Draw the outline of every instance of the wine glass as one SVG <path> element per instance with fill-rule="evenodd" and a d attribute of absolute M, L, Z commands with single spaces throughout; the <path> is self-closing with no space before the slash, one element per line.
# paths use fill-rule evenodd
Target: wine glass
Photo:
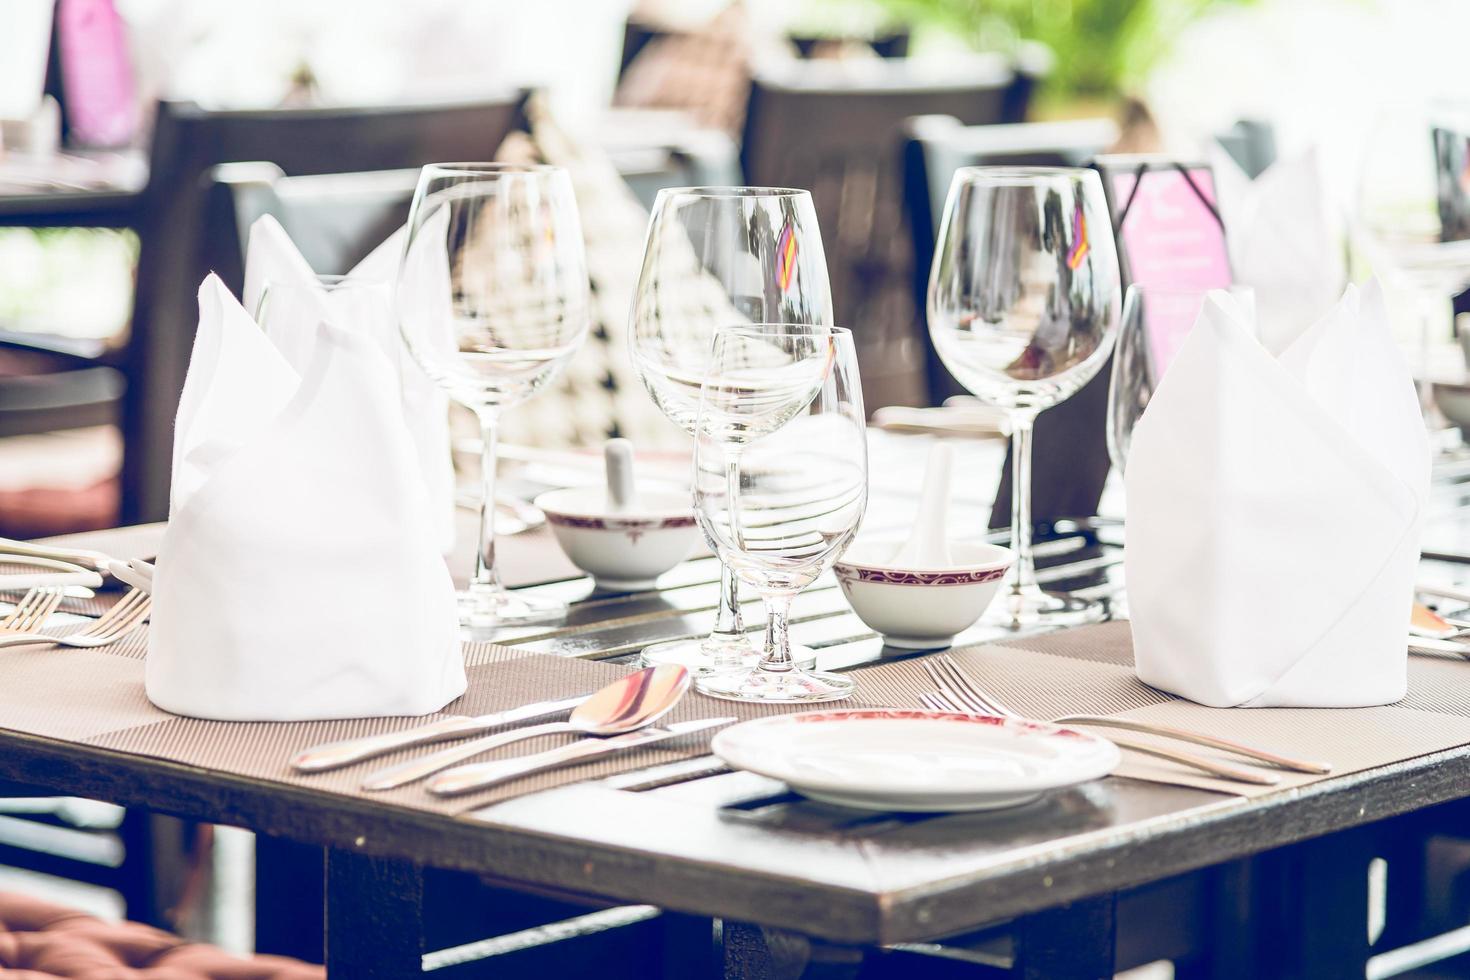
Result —
<path fill-rule="evenodd" d="M 497 422 L 501 412 L 531 397 L 548 383 L 583 343 L 590 319 L 589 287 L 579 215 L 568 175 L 562 168 L 491 163 L 433 164 L 423 168 L 410 211 L 408 240 L 399 274 L 397 298 L 400 330 L 411 355 L 449 396 L 475 413 L 482 429 L 482 496 L 479 544 L 474 575 L 460 598 L 460 624 L 475 638 L 502 626 L 551 620 L 565 614 L 560 602 L 508 592 L 501 584 L 495 567 L 493 512 Z"/>
<path fill-rule="evenodd" d="M 864 413 L 856 354 L 850 331 L 817 325 L 759 324 L 717 329 L 697 413 L 694 461 L 696 518 L 723 563 L 763 598 L 768 616 L 763 655 L 755 665 L 696 676 L 697 690 L 724 699 L 777 702 L 837 700 L 853 693 L 854 681 L 841 675 L 805 669 L 798 662 L 815 658 L 803 648 L 793 648 L 788 633 L 788 611 L 793 598 L 829 569 L 855 536 L 867 502 L 867 455 Z"/>
<path fill-rule="evenodd" d="M 1124 472 L 1133 430 L 1172 360 L 1197 320 L 1210 290 L 1132 284 L 1127 290 L 1113 352 L 1107 414 L 1107 442 L 1110 459 L 1120 474 Z M 1225 290 L 1248 312 L 1254 310 L 1254 292 L 1248 287 L 1232 286 Z"/>
<path fill-rule="evenodd" d="M 973 394 L 1009 412 L 1012 432 L 1012 500 L 1011 547 L 1016 556 L 1001 599 L 993 604 L 986 620 L 1009 630 L 1084 621 L 1101 613 L 1098 604 L 1043 592 L 1037 584 L 1031 546 L 1030 479 L 1032 429 L 1037 413 L 1073 395 L 1101 369 L 1110 351 L 1119 316 L 1120 296 L 1119 267 L 1101 183 L 1095 171 L 1071 168 L 963 167 L 956 172 L 947 198 L 929 282 L 928 308 L 931 337 L 945 366 Z"/>
<path fill-rule="evenodd" d="M 1405 288 L 1417 305 L 1418 326 L 1416 372 L 1420 377 L 1422 401 L 1430 406 L 1429 380 L 1437 347 L 1449 348 L 1449 331 L 1435 337 L 1435 325 L 1448 323 L 1449 299 L 1470 285 L 1470 189 L 1441 186 L 1464 172 L 1470 131 L 1470 108 L 1461 103 L 1441 102 L 1400 102 L 1385 106 L 1375 115 L 1362 161 L 1356 206 L 1355 239 L 1374 271 Z"/>
<path fill-rule="evenodd" d="M 640 276 L 630 316 L 629 343 L 633 367 L 662 413 L 692 434 L 695 427 L 701 386 L 716 326 L 751 322 L 832 325 L 832 310 L 826 264 L 812 198 L 807 191 L 764 187 L 698 187 L 660 190 L 652 212 Z M 721 572 L 720 600 L 712 633 L 707 637 L 656 644 L 642 651 L 643 664 L 677 663 L 698 672 L 754 665 L 761 655 L 746 635 L 738 599 L 738 581 L 726 567 Z"/>

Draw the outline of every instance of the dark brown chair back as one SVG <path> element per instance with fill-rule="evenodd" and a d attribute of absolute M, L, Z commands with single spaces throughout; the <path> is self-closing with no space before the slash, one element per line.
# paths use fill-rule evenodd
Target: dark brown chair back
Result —
<path fill-rule="evenodd" d="M 490 160 L 509 132 L 523 125 L 524 92 L 492 100 L 403 106 L 212 112 L 187 103 L 162 103 L 157 114 L 142 221 L 137 293 L 126 367 L 129 383 L 124 406 L 123 520 L 130 522 L 162 519 L 167 515 L 173 421 L 188 362 L 197 316 L 195 296 L 213 252 L 203 232 L 208 175 L 219 164 L 242 161 L 268 161 L 288 175 L 412 169 L 433 161 Z"/>
<path fill-rule="evenodd" d="M 983 57 L 942 80 L 923 79 L 905 60 L 854 63 L 792 62 L 778 73 L 760 72 L 754 80 L 747 114 L 742 160 L 748 184 L 808 188 L 813 196 L 827 258 L 837 324 L 853 329 L 862 367 L 868 409 L 890 404 L 923 404 L 926 399 L 922 327 L 911 289 L 914 256 L 903 213 L 903 124 L 912 114 L 945 113 L 972 124 L 1001 122 L 1013 73 L 1006 59 Z"/>

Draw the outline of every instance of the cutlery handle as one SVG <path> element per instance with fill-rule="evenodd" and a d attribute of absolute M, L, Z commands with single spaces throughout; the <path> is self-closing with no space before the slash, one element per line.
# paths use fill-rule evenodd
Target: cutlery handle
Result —
<path fill-rule="evenodd" d="M 1056 723 L 1073 723 L 1099 727 L 1109 727 L 1163 736 L 1221 750 L 1293 771 L 1321 775 L 1329 774 L 1333 770 L 1330 764 L 1294 759 L 1201 733 L 1159 724 L 1136 721 L 1125 718 L 1079 714 L 1053 719 Z"/>
<path fill-rule="evenodd" d="M 304 750 L 291 760 L 291 766 L 299 772 L 317 772 L 328 771 L 404 748 L 446 740 L 479 727 L 477 719 L 469 717 L 453 717 L 429 725 L 417 727 L 404 731 L 324 743 Z"/>
<path fill-rule="evenodd" d="M 0 553 L 55 560 L 86 567 L 96 571 L 102 571 L 110 557 L 99 552 L 83 549 L 65 549 L 0 537 Z"/>
<path fill-rule="evenodd" d="M 1256 785 L 1278 785 L 1281 777 L 1271 773 L 1234 767 L 1198 756 L 1175 751 L 1125 739 L 1110 738 L 1118 747 L 1170 761 L 1222 779 Z"/>
<path fill-rule="evenodd" d="M 624 746 L 613 740 L 588 739 L 525 757 L 459 766 L 433 779 L 428 785 L 429 792 L 436 796 L 453 796 L 489 787 L 540 771 L 559 767 L 581 760 L 615 752 Z"/>
<path fill-rule="evenodd" d="M 579 733 L 580 729 L 567 722 L 554 722 L 487 736 L 370 774 L 363 781 L 362 788 L 370 792 L 395 788 L 421 779 L 487 751 L 522 740 L 544 735 L 566 733 Z"/>

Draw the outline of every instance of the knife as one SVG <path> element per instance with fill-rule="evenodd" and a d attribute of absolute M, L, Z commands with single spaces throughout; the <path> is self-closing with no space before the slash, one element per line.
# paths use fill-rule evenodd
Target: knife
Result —
<path fill-rule="evenodd" d="M 1408 648 L 1410 652 L 1445 653 L 1457 655 L 1465 659 L 1470 659 L 1470 645 L 1450 640 L 1415 636 L 1411 635 L 1408 640 Z"/>
<path fill-rule="evenodd" d="M 68 549 L 0 537 L 0 553 L 36 558 L 50 559 L 81 566 L 99 572 L 103 571 L 110 556 L 88 549 Z"/>
<path fill-rule="evenodd" d="M 326 743 L 303 750 L 291 760 L 291 766 L 299 772 L 319 772 L 331 770 L 388 753 L 398 749 L 476 735 L 488 729 L 573 709 L 591 696 L 589 692 L 577 696 L 538 702 L 499 712 L 471 717 L 457 716 L 403 731 Z"/>
<path fill-rule="evenodd" d="M 0 576 L 0 591 L 21 591 L 36 588 L 53 588 L 76 586 L 92 589 L 100 587 L 103 583 L 102 577 L 95 571 L 67 561 L 38 556 L 7 553 L 0 552 L 0 563 L 12 558 L 15 564 L 42 569 L 34 572 L 8 573 Z"/>
<path fill-rule="evenodd" d="M 536 772 L 556 768 L 575 762 L 610 754 L 733 723 L 739 719 L 732 716 L 680 722 L 602 739 L 591 738 L 554 749 L 523 757 L 461 766 L 446 771 L 431 779 L 427 785 L 429 792 L 437 796 L 454 796 L 500 784 Z"/>

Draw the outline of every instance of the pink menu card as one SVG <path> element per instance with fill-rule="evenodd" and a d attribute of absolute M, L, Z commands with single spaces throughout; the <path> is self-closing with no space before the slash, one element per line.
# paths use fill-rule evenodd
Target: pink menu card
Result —
<path fill-rule="evenodd" d="M 1140 172 L 1133 170 L 1112 173 L 1112 197 L 1123 218 L 1120 236 L 1131 283 L 1163 290 L 1196 291 L 1230 287 L 1232 280 L 1223 226 L 1218 215 L 1213 177 L 1207 167 L 1155 166 Z M 1161 376 L 1194 324 L 1197 308 L 1193 302 L 1161 294 L 1146 304 L 1149 355 L 1156 377 Z"/>

